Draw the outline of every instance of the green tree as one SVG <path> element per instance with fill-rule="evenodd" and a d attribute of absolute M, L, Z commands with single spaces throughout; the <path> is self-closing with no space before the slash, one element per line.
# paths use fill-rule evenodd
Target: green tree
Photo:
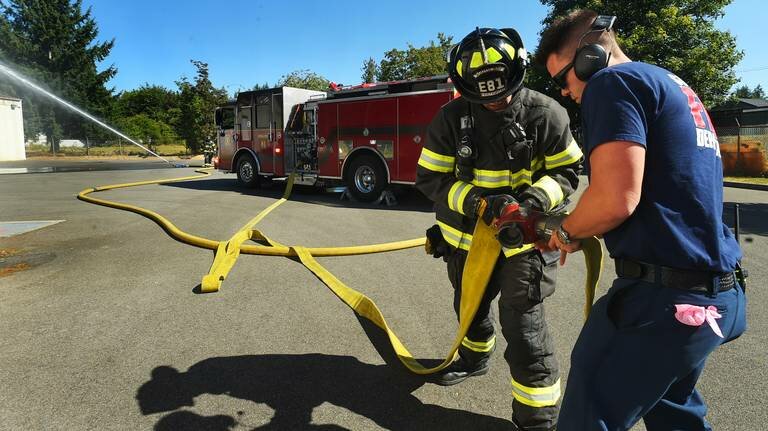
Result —
<path fill-rule="evenodd" d="M 152 146 L 175 143 L 178 138 L 173 129 L 167 124 L 161 121 L 156 120 L 145 114 L 139 114 L 118 119 L 115 123 L 118 128 L 123 132 L 134 139 L 141 140 L 145 146 Z"/>
<path fill-rule="evenodd" d="M 378 66 L 373 58 L 369 57 L 363 64 L 361 71 L 362 72 L 361 79 L 363 83 L 371 83 L 375 82 L 378 70 Z"/>
<path fill-rule="evenodd" d="M 759 83 L 754 89 L 750 89 L 747 85 L 743 85 L 737 88 L 733 95 L 737 98 L 760 99 L 766 99 L 765 94 L 762 87 Z"/>
<path fill-rule="evenodd" d="M 276 86 L 287 86 L 312 90 L 323 91 L 327 90 L 330 81 L 324 77 L 316 73 L 306 69 L 293 71 L 285 76 L 284 74 Z"/>
<path fill-rule="evenodd" d="M 670 70 L 692 86 L 706 106 L 713 106 L 725 100 L 731 87 L 738 81 L 733 68 L 743 58 L 743 53 L 737 49 L 735 37 L 727 31 L 716 30 L 713 22 L 722 16 L 725 8 L 732 0 L 653 0 L 633 1 L 607 0 L 540 0 L 542 4 L 552 8 L 542 23 L 546 24 L 576 8 L 589 8 L 604 14 L 617 15 L 615 27 L 620 45 L 632 60 L 652 63 Z M 549 80 L 540 75 L 546 71 L 537 70 L 532 73 L 528 85 L 533 88 L 551 94 L 558 94 Z"/>
<path fill-rule="evenodd" d="M 179 136 L 185 139 L 187 148 L 193 153 L 213 152 L 215 148 L 216 129 L 213 118 L 216 107 L 225 104 L 228 95 L 224 89 L 215 88 L 209 79 L 208 64 L 201 61 L 190 60 L 197 70 L 195 81 L 191 83 L 185 76 L 175 83 L 179 86 L 179 97 L 180 115 L 177 130 Z"/>
<path fill-rule="evenodd" d="M 161 86 L 145 84 L 137 89 L 125 91 L 119 94 L 116 101 L 114 112 L 114 118 L 124 118 L 133 116 L 143 114 L 152 119 L 166 124 L 172 127 L 177 127 L 181 113 L 179 102 L 179 93 Z"/>
<path fill-rule="evenodd" d="M 376 75 L 377 81 L 390 81 L 433 76 L 447 73 L 446 54 L 451 47 L 453 38 L 442 33 L 438 33 L 436 42 L 431 40 L 425 47 L 416 47 L 409 43 L 407 50 L 401 50 L 394 48 L 385 53 L 384 58 L 380 61 Z M 364 63 L 363 67 L 365 68 L 371 59 Z"/>
<path fill-rule="evenodd" d="M 107 88 L 106 83 L 118 72 L 113 65 L 99 71 L 97 65 L 107 57 L 114 44 L 114 39 L 106 42 L 97 42 L 98 29 L 89 8 L 83 11 L 81 0 L 10 0 L 0 3 L 0 60 L 39 84 L 45 84 L 50 91 L 95 115 L 105 118 L 110 116 L 114 97 L 112 88 Z M 62 137 L 82 138 L 89 134 L 93 137 L 95 126 L 88 124 L 76 114 L 56 104 L 49 99 L 15 82 L 5 82 L 5 91 L 24 100 L 25 132 L 30 137 L 44 132 L 52 146 Z"/>

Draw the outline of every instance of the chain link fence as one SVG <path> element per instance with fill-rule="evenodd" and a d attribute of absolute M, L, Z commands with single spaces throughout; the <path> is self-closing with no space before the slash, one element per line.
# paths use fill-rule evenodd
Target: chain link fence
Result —
<path fill-rule="evenodd" d="M 766 150 L 768 149 L 768 125 L 760 126 L 726 127 L 716 128 L 723 164 L 724 174 L 728 176 L 748 176 L 753 177 L 768 176 L 768 162 Z"/>

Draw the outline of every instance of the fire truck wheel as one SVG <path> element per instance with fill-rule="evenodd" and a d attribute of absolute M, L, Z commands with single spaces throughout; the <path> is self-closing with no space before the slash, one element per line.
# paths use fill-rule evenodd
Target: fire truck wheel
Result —
<path fill-rule="evenodd" d="M 364 154 L 358 156 L 351 161 L 347 171 L 345 180 L 348 190 L 358 201 L 371 202 L 377 199 L 388 184 L 385 168 L 379 159 L 372 155 Z"/>
<path fill-rule="evenodd" d="M 249 155 L 246 155 L 239 158 L 237 165 L 237 175 L 238 181 L 242 186 L 253 188 L 259 186 L 259 178 L 257 165 L 253 157 Z"/>

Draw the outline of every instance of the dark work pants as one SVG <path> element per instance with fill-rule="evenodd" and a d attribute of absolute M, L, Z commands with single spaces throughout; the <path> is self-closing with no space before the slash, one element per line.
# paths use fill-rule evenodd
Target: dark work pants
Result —
<path fill-rule="evenodd" d="M 707 409 L 702 397 L 695 387 L 709 354 L 718 346 L 739 337 L 746 329 L 746 298 L 740 286 L 713 296 L 707 294 L 666 287 L 658 284 L 619 278 L 608 292 L 596 302 L 572 352 L 570 370 L 557 429 L 561 431 L 628 430 L 642 418 L 648 431 L 682 430 L 691 431 L 712 430 L 705 418 Z M 676 304 L 688 304 L 706 307 L 714 305 L 722 317 L 716 320 L 724 336 L 719 338 L 706 322 L 701 326 L 687 326 L 675 318 Z"/>
<path fill-rule="evenodd" d="M 514 381 L 530 388 L 551 387 L 558 383 L 559 373 L 553 342 L 546 325 L 542 300 L 554 292 L 556 263 L 544 266 L 540 253 L 531 251 L 507 258 L 500 255 L 476 315 L 466 337 L 473 342 L 484 342 L 494 337 L 493 314 L 490 304 L 499 293 L 499 321 L 503 335 L 508 344 L 504 354 Z M 556 405 L 539 407 L 524 404 L 513 398 L 513 420 L 527 430 L 547 430 L 554 427 L 558 411 Z M 461 277 L 467 253 L 457 249 L 447 259 L 448 274 L 455 291 L 454 306 L 458 316 L 460 296 Z M 460 354 L 471 361 L 485 360 L 462 346 Z"/>

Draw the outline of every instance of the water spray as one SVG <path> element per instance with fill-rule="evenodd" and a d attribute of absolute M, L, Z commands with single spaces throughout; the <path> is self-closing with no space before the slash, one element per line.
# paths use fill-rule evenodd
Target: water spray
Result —
<path fill-rule="evenodd" d="M 188 167 L 184 164 L 172 163 L 166 159 L 137 142 L 118 130 L 108 125 L 92 115 L 74 105 L 44 89 L 0 62 L 0 71 L 10 77 L 16 80 L 37 92 L 46 96 L 69 109 L 92 121 L 107 130 L 117 135 L 131 143 L 143 149 L 154 156 L 175 167 Z"/>

